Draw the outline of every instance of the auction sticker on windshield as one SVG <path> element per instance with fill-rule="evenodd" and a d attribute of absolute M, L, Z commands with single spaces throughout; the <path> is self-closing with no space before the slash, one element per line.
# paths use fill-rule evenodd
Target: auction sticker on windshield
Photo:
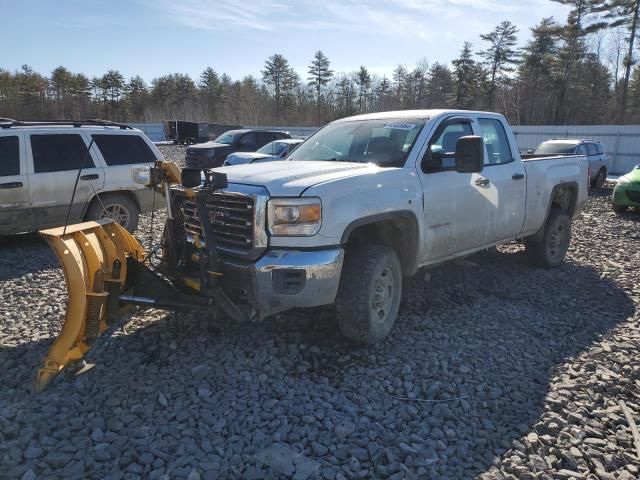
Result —
<path fill-rule="evenodd" d="M 404 130 L 412 130 L 416 125 L 411 123 L 399 122 L 395 122 L 384 125 L 384 129 L 385 128 Z"/>

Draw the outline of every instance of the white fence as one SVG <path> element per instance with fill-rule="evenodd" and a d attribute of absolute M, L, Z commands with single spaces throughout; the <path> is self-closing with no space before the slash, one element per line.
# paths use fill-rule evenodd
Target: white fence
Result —
<path fill-rule="evenodd" d="M 513 128 L 520 150 L 525 151 L 530 148 L 534 148 L 542 142 L 552 138 L 589 138 L 602 142 L 609 156 L 611 173 L 626 173 L 640 162 L 640 125 L 603 125 L 581 126 L 514 126 Z M 165 140 L 162 123 L 136 123 L 130 125 L 141 130 L 153 141 L 161 141 Z M 244 128 L 270 128 L 288 131 L 295 137 L 307 137 L 316 131 L 317 127 L 273 126 L 250 126 Z"/>

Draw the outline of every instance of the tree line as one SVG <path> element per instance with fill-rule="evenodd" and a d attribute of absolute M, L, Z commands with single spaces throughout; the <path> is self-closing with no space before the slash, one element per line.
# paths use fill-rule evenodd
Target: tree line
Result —
<path fill-rule="evenodd" d="M 0 69 L 0 117 L 24 119 L 64 119 L 101 118 L 125 122 L 153 122 L 165 119 L 178 119 L 250 125 L 320 125 L 339 117 L 374 111 L 421 108 L 453 108 L 498 111 L 506 115 L 513 124 L 600 124 L 640 122 L 640 69 L 635 67 L 640 0 L 552 0 L 572 7 L 567 19 L 561 23 L 551 17 L 543 19 L 531 29 L 529 38 L 523 48 L 518 47 L 518 29 L 508 20 L 503 21 L 490 32 L 481 35 L 476 44 L 464 41 L 458 56 L 448 64 L 421 60 L 411 67 L 399 64 L 390 75 L 374 75 L 363 65 L 353 72 L 335 72 L 328 57 L 321 51 L 315 52 L 304 75 L 295 71 L 282 54 L 274 54 L 267 59 L 258 77 L 249 75 L 238 81 L 207 66 L 196 81 L 186 74 L 176 73 L 161 76 L 148 83 L 138 75 L 127 79 L 118 70 L 110 70 L 100 77 L 91 78 L 59 66 L 47 77 L 25 65 L 17 72 Z"/>

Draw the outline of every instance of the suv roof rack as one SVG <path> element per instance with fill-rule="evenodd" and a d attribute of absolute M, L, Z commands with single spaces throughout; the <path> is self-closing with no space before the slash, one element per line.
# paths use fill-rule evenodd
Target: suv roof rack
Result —
<path fill-rule="evenodd" d="M 124 130 L 129 129 L 134 129 L 128 125 L 101 119 L 73 120 L 57 120 L 35 121 L 22 121 L 0 117 L 0 127 L 5 129 L 13 127 L 45 126 L 59 126 L 64 125 L 76 127 L 87 126 L 106 126 L 117 127 Z"/>

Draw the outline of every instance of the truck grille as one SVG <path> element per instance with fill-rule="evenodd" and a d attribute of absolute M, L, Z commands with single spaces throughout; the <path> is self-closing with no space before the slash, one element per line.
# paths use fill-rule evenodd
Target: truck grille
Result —
<path fill-rule="evenodd" d="M 253 197 L 244 195 L 225 192 L 212 194 L 213 199 L 206 203 L 209 216 L 217 245 L 219 250 L 225 252 L 242 256 L 248 255 L 254 247 L 255 201 Z M 199 212 L 196 203 L 191 201 L 185 201 L 183 207 L 185 231 L 189 234 L 196 235 L 205 240 Z"/>

